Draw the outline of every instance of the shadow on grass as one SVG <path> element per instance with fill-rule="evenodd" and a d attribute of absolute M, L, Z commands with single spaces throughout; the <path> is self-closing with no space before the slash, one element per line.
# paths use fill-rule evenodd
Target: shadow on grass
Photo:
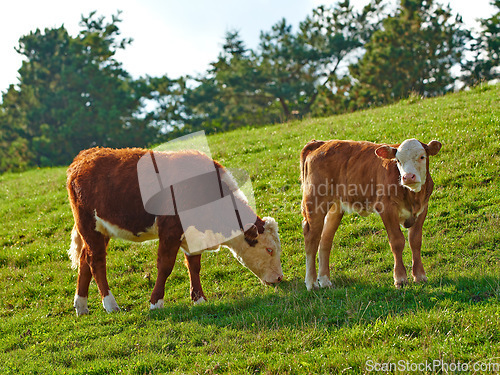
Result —
<path fill-rule="evenodd" d="M 243 297 L 232 300 L 210 301 L 201 305 L 179 304 L 166 305 L 164 309 L 150 312 L 150 318 L 156 320 L 168 320 L 176 322 L 184 322 L 193 321 L 203 325 L 209 325 L 239 329 L 284 328 L 302 328 L 308 326 L 331 328 L 347 327 L 360 323 L 369 324 L 381 319 L 437 309 L 467 309 L 474 305 L 498 305 L 500 298 L 500 277 L 471 278 L 463 277 L 438 279 L 423 285 L 413 283 L 402 289 L 396 289 L 391 285 L 381 285 L 377 283 L 363 283 L 358 280 L 344 276 L 332 278 L 333 287 L 329 289 L 314 290 L 310 292 L 306 290 L 302 280 L 298 278 L 282 282 L 276 289 L 274 294 L 262 296 Z"/>

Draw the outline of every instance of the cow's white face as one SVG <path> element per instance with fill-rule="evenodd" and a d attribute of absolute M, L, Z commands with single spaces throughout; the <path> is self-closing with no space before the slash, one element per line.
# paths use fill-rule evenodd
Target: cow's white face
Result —
<path fill-rule="evenodd" d="M 441 147 L 441 143 L 437 141 L 432 141 L 427 145 L 415 139 L 407 139 L 397 149 L 389 146 L 382 146 L 376 150 L 377 156 L 387 159 L 396 159 L 397 164 L 400 174 L 400 184 L 414 192 L 419 192 L 426 181 L 428 164 L 428 157 L 431 155 L 436 155 L 439 151 Z"/>
<path fill-rule="evenodd" d="M 280 258 L 281 253 L 281 249 L 277 223 L 273 218 L 265 217 L 264 232 L 258 235 L 256 239 L 257 243 L 252 246 L 245 240 L 244 236 L 239 236 L 231 240 L 227 245 L 241 264 L 249 269 L 265 284 L 274 284 L 280 282 L 283 277 Z"/>

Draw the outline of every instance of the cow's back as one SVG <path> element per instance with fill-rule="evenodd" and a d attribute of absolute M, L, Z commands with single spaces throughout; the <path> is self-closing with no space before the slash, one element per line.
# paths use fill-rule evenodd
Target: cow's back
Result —
<path fill-rule="evenodd" d="M 135 148 L 120 149 L 100 148 L 94 148 L 80 152 L 68 169 L 67 186 L 71 203 L 74 209 L 91 217 L 97 216 L 101 219 L 133 233 L 143 232 L 152 226 L 155 221 L 155 215 L 148 213 L 144 207 L 139 183 L 138 162 L 144 156 L 149 157 L 150 150 Z M 182 176 L 186 170 L 213 171 L 214 167 L 214 161 L 204 154 L 197 151 L 180 151 L 178 152 L 154 152 L 156 165 L 160 167 L 162 173 L 173 176 Z M 148 173 L 144 178 L 152 179 L 151 183 L 158 183 L 156 173 Z M 195 197 L 203 187 L 194 185 L 187 188 L 194 191 L 192 193 Z M 215 163 L 216 166 L 220 167 L 219 163 Z"/>
<path fill-rule="evenodd" d="M 147 213 L 144 209 L 140 193 L 137 172 L 137 161 L 149 151 L 135 148 L 131 149 L 94 148 L 80 152 L 68 169 L 67 186 L 71 203 L 74 208 L 78 208 L 78 212 L 92 217 L 97 216 L 105 220 L 136 233 L 143 231 L 154 223 L 154 216 Z"/>

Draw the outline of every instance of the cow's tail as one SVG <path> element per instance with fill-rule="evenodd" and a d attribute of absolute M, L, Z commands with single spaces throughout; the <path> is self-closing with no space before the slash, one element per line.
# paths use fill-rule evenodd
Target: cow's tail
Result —
<path fill-rule="evenodd" d="M 80 261 L 80 258 L 83 246 L 83 241 L 81 237 L 79 232 L 78 232 L 76 224 L 74 225 L 71 235 L 71 245 L 69 249 L 68 250 L 68 254 L 70 259 L 72 263 L 72 267 L 73 269 L 77 269 Z"/>
<path fill-rule="evenodd" d="M 314 151 L 325 143 L 325 141 L 321 141 L 311 140 L 311 141 L 307 143 L 304 147 L 301 152 L 300 159 L 301 181 L 303 184 L 308 173 L 307 168 L 305 161 L 310 152 Z"/>

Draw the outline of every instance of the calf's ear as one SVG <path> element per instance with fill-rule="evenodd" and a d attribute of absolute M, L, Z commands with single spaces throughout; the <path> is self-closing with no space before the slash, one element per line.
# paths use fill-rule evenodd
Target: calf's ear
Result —
<path fill-rule="evenodd" d="M 380 158 L 385 159 L 394 159 L 396 156 L 397 149 L 389 146 L 388 145 L 384 145 L 382 146 L 381 146 L 375 150 L 375 154 Z"/>
<path fill-rule="evenodd" d="M 442 146 L 442 145 L 439 141 L 433 140 L 427 145 L 427 151 L 429 155 L 433 156 L 437 154 L 440 150 Z"/>

